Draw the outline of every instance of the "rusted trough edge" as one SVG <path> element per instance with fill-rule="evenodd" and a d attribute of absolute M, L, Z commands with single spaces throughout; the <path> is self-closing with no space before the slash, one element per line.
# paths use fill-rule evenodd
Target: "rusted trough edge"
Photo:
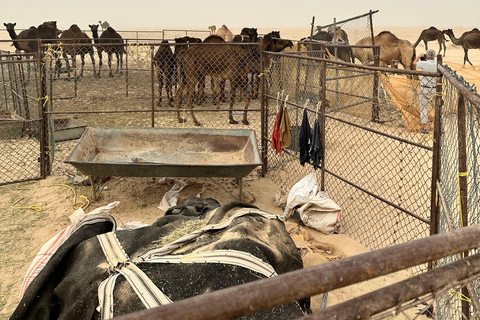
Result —
<path fill-rule="evenodd" d="M 390 247 L 284 274 L 271 278 L 256 281 L 190 298 L 167 305 L 122 316 L 115 318 L 119 320 L 140 319 L 148 320 L 159 319 L 230 319 L 267 309 L 357 283 L 435 260 L 464 251 L 480 247 L 480 225 L 473 225 L 446 233 L 436 235 Z"/>

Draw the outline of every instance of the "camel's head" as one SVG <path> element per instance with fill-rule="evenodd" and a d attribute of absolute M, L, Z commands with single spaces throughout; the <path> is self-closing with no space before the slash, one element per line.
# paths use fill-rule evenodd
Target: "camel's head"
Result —
<path fill-rule="evenodd" d="M 99 25 L 97 24 L 92 24 L 94 25 L 89 25 L 90 30 L 93 32 L 98 32 L 98 29 Z"/>
<path fill-rule="evenodd" d="M 216 31 L 216 26 L 214 25 L 210 26 L 207 28 L 212 32 L 210 33 L 215 33 Z"/>
<path fill-rule="evenodd" d="M 16 23 L 4 23 L 4 27 L 5 26 L 7 31 L 13 31 L 15 26 L 16 26 Z"/>
<path fill-rule="evenodd" d="M 442 34 L 443 33 L 447 35 L 452 35 L 453 34 L 453 30 L 451 29 L 445 29 L 447 30 L 442 30 Z"/>

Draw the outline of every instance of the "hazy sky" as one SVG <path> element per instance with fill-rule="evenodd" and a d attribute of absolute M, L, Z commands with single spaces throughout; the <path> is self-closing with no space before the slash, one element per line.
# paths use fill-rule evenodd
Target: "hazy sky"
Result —
<path fill-rule="evenodd" d="M 448 1 L 444 0 L 432 1 L 404 0 L 400 1 L 386 0 L 372 0 L 368 1 L 356 0 L 331 1 L 309 0 L 256 0 L 224 1 L 202 0 L 170 0 L 166 1 L 138 0 L 118 0 L 114 1 L 90 0 L 71 1 L 49 0 L 0 0 L 2 6 L 1 14 L 3 22 L 17 22 L 17 28 L 27 28 L 32 25 L 36 26 L 45 21 L 56 20 L 60 29 L 65 29 L 76 22 L 82 29 L 88 29 L 88 25 L 105 19 L 113 27 L 119 30 L 190 29 L 206 29 L 210 25 L 220 26 L 225 23 L 231 30 L 246 27 L 269 28 L 309 28 L 314 15 L 316 26 L 333 23 L 334 18 L 340 21 L 372 11 L 379 10 L 374 16 L 374 27 L 422 26 L 453 27 L 480 27 L 480 0 Z"/>

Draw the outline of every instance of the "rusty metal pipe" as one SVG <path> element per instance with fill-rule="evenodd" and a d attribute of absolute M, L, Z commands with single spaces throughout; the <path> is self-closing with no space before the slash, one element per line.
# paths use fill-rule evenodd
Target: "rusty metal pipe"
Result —
<path fill-rule="evenodd" d="M 198 320 L 207 319 L 229 319 L 253 313 L 336 289 L 401 270 L 480 246 L 480 225 L 474 225 L 454 231 L 436 235 L 387 248 L 320 265 L 241 285 L 190 298 L 167 305 L 118 317 L 115 319 L 124 320 L 141 319 L 145 320 L 162 319 L 194 319 Z"/>

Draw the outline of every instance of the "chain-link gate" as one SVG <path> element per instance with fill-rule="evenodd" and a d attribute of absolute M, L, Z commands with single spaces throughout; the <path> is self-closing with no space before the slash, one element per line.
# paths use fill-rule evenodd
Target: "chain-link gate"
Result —
<path fill-rule="evenodd" d="M 41 124 L 39 112 L 39 104 L 37 88 L 37 70 L 38 62 L 35 55 L 19 54 L 12 54 L 3 51 L 0 55 L 1 82 L 0 105 L 0 149 L 4 156 L 0 157 L 0 185 L 43 178 L 45 174 L 40 164 L 42 156 L 40 152 L 41 138 Z"/>
<path fill-rule="evenodd" d="M 444 88 L 443 97 L 444 103 L 442 112 L 440 174 L 437 181 L 439 191 L 438 196 L 438 208 L 439 212 L 438 229 L 441 233 L 479 223 L 480 201 L 479 175 L 480 163 L 480 101 L 477 90 L 447 66 L 443 64 L 441 71 L 444 75 Z M 437 298 L 437 311 L 438 319 L 448 319 L 477 318 L 479 314 L 478 290 L 479 282 L 477 280 L 469 284 L 456 285 Z M 478 249 L 455 256 L 446 257 L 438 262 L 439 266 L 461 260 L 461 259 L 478 253 Z"/>

